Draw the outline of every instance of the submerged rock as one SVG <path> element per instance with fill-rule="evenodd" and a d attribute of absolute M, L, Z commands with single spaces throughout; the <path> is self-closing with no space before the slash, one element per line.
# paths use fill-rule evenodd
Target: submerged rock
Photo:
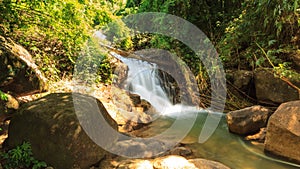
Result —
<path fill-rule="evenodd" d="M 194 164 L 197 168 L 202 169 L 230 169 L 229 167 L 225 166 L 225 165 L 218 162 L 204 159 L 196 158 L 198 159 L 192 159 L 188 160 L 189 162 Z"/>
<path fill-rule="evenodd" d="M 300 164 L 300 108 L 300 100 L 285 103 L 280 105 L 280 106 L 270 118 L 267 127 L 267 131 L 265 145 L 265 151 L 275 155 L 281 156 L 296 162 Z"/>
<path fill-rule="evenodd" d="M 271 111 L 268 109 L 264 107 L 260 106 L 254 106 L 246 108 L 240 110 L 229 112 L 226 117 L 227 118 L 227 122 L 229 129 L 231 132 L 244 135 L 254 133 L 260 130 L 260 128 L 264 127 L 267 125 L 267 121 L 270 115 L 271 115 Z"/>
<path fill-rule="evenodd" d="M 19 145 L 24 141 L 28 141 L 32 146 L 33 153 L 36 159 L 43 161 L 57 169 L 71 169 L 76 168 L 87 169 L 92 165 L 100 161 L 107 153 L 90 138 L 83 129 L 78 119 L 79 115 L 85 116 L 79 118 L 83 119 L 86 118 L 86 123 L 96 124 L 97 119 L 93 117 L 98 117 L 101 113 L 105 120 L 113 129 L 117 129 L 117 124 L 109 115 L 100 101 L 90 96 L 78 94 L 73 95 L 70 93 L 61 94 L 60 92 L 56 94 L 50 94 L 32 102 L 25 103 L 19 110 L 11 120 L 9 128 L 9 134 L 7 142 L 10 148 Z M 98 137 L 107 143 L 108 146 L 113 144 L 116 139 L 112 133 L 109 135 L 100 132 Z M 79 104 L 76 108 L 76 115 L 75 112 L 74 104 Z"/>

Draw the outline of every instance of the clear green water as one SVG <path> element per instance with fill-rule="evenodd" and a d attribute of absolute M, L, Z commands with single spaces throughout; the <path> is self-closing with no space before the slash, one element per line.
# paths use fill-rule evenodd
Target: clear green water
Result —
<path fill-rule="evenodd" d="M 249 142 L 243 141 L 241 137 L 237 136 L 228 132 L 226 121 L 224 115 L 218 127 L 214 133 L 206 142 L 202 144 L 198 143 L 198 137 L 201 130 L 203 126 L 206 114 L 198 114 L 196 121 L 192 129 L 182 142 L 188 147 L 192 149 L 195 157 L 203 158 L 211 160 L 218 161 L 228 166 L 233 169 L 295 169 L 300 167 L 300 165 L 296 166 L 296 164 L 284 164 L 285 162 L 281 160 L 272 158 L 267 156 L 263 153 L 263 145 L 253 145 Z M 156 120 L 151 124 L 146 132 L 148 136 L 153 135 L 160 133 L 169 127 L 174 121 L 174 119 L 165 117 Z"/>

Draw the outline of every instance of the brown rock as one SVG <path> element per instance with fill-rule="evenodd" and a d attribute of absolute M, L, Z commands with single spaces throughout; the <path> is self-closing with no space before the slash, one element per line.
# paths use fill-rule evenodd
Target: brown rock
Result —
<path fill-rule="evenodd" d="M 267 131 L 265 143 L 265 151 L 275 155 L 281 156 L 296 162 L 300 164 L 300 108 L 300 100 L 285 103 L 280 105 L 280 106 L 270 118 L 267 127 Z"/>
<path fill-rule="evenodd" d="M 245 135 L 246 134 L 250 134 L 256 132 L 260 130 L 260 128 L 265 127 L 267 123 L 267 121 L 271 113 L 272 112 L 268 109 L 264 107 L 260 106 L 254 106 L 235 111 L 229 112 L 226 117 L 227 119 L 227 123 L 230 131 L 234 133 Z"/>
<path fill-rule="evenodd" d="M 235 95 L 239 96 L 241 91 L 248 95 L 252 97 L 254 97 L 255 93 L 254 80 L 254 75 L 253 71 L 241 70 L 233 70 L 235 71 L 230 71 L 226 72 L 226 77 L 229 82 L 235 87 L 233 88 L 232 88 L 229 86 L 228 86 L 230 91 L 234 92 Z M 238 88 L 238 92 L 237 90 Z"/>
<path fill-rule="evenodd" d="M 298 50 L 293 53 L 295 54 L 292 54 L 292 58 L 293 64 L 294 64 L 296 69 L 299 71 L 300 71 L 300 50 Z"/>
<path fill-rule="evenodd" d="M 9 147 L 14 147 L 20 144 L 24 141 L 28 141 L 32 146 L 33 153 L 36 159 L 43 161 L 57 169 L 67 169 L 80 168 L 85 169 L 101 160 L 107 153 L 90 138 L 86 133 L 87 131 L 82 129 L 81 124 L 84 122 L 88 123 L 102 126 L 103 122 L 97 118 L 101 113 L 107 123 L 115 129 L 117 129 L 117 124 L 109 115 L 101 102 L 94 98 L 86 95 L 66 93 L 64 94 L 59 93 L 55 94 L 50 94 L 37 100 L 23 104 L 15 115 L 11 120 L 9 130 L 8 142 Z M 99 132 L 97 136 L 109 145 L 113 144 L 117 138 L 112 134 L 108 136 L 107 133 Z M 80 125 L 78 118 L 82 119 Z M 74 104 L 76 105 L 76 115 Z"/>
<path fill-rule="evenodd" d="M 274 76 L 273 72 L 272 74 L 272 69 L 257 69 L 255 72 L 255 82 L 256 96 L 258 100 L 259 101 L 265 103 L 276 103 L 278 104 L 299 99 L 299 96 L 298 91 L 290 86 L 285 82 L 279 78 Z M 300 81 L 295 81 L 291 80 L 292 83 L 297 86 L 300 86 Z"/>
<path fill-rule="evenodd" d="M 263 143 L 265 141 L 266 133 L 266 128 L 264 127 L 265 128 L 261 128 L 259 132 L 253 135 L 250 135 L 245 138 L 247 140 L 252 140 L 257 141 Z"/>
<path fill-rule="evenodd" d="M 184 147 L 176 147 L 169 152 L 171 155 L 177 155 L 185 157 L 191 155 L 192 154 L 192 150 Z"/>
<path fill-rule="evenodd" d="M 0 78 L 0 89 L 5 92 L 9 91 L 17 95 L 26 95 L 32 93 L 39 92 L 47 89 L 47 80 L 40 71 L 37 66 L 33 61 L 32 57 L 26 49 L 12 41 L 11 39 L 0 36 L 0 73 L 1 71 Z"/>
<path fill-rule="evenodd" d="M 117 109 L 113 110 L 110 110 L 110 114 L 115 113 L 112 116 L 121 127 L 120 128 L 121 130 L 126 131 L 130 131 L 138 129 L 151 122 L 152 122 L 153 118 L 152 117 L 157 113 L 154 113 L 154 108 L 147 102 L 143 100 L 140 100 L 140 96 L 139 96 L 135 94 L 131 94 L 124 90 L 117 87 L 113 87 L 112 90 L 112 100 Z"/>

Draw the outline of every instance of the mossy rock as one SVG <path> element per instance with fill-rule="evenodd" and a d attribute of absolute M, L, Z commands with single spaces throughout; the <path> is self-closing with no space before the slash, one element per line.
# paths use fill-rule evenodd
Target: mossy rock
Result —
<path fill-rule="evenodd" d="M 77 119 L 82 119 L 81 115 L 86 115 L 88 121 L 84 121 L 94 123 L 92 122 L 97 118 L 89 119 L 101 113 L 105 120 L 114 130 L 117 130 L 117 123 L 110 117 L 105 108 L 100 101 L 93 97 L 80 94 L 64 93 L 57 93 L 55 94 L 50 94 L 33 102 L 25 103 L 11 120 L 9 128 L 9 136 L 7 142 L 9 148 L 19 145 L 24 141 L 31 143 L 34 156 L 37 159 L 45 162 L 56 169 L 71 169 L 76 168 L 87 169 L 92 165 L 100 161 L 107 153 L 104 149 L 97 145 L 90 137 L 81 125 L 83 122 Z M 108 146 L 112 146 L 117 139 L 114 135 L 109 136 L 100 132 L 99 134 L 99 138 L 106 142 Z M 75 104 L 80 103 L 76 108 L 79 113 L 75 112 Z"/>

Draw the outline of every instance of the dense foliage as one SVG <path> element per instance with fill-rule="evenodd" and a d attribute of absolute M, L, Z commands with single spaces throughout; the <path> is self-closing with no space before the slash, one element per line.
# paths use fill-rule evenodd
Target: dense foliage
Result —
<path fill-rule="evenodd" d="M 36 0 L 2 0 L 0 3 L 0 26 L 1 34 L 9 37 L 15 40 L 20 44 L 27 48 L 33 56 L 36 62 L 46 75 L 53 80 L 58 79 L 65 74 L 72 74 L 73 66 L 85 42 L 92 34 L 95 29 L 111 21 L 114 17 L 113 13 L 119 8 L 117 1 L 112 2 L 100 0 L 91 1 L 83 0 L 65 0 L 67 1 L 51 0 L 44 1 Z"/>
<path fill-rule="evenodd" d="M 85 48 L 90 44 L 96 44 L 90 38 L 94 31 L 101 28 L 107 33 L 107 39 L 114 40 L 123 37 L 114 46 L 126 50 L 137 50 L 147 48 L 158 48 L 165 49 L 177 54 L 191 69 L 195 75 L 201 89 L 209 88 L 209 82 L 205 68 L 197 56 L 189 48 L 179 41 L 166 36 L 151 34 L 141 34 L 131 37 L 123 22 L 115 19 L 131 14 L 146 12 L 162 12 L 172 14 L 183 18 L 194 24 L 204 32 L 216 47 L 224 64 L 226 69 L 244 69 L 253 70 L 259 67 L 272 67 L 277 75 L 291 78 L 296 77 L 300 67 L 295 62 L 295 58 L 299 57 L 300 31 L 300 0 L 261 0 L 257 1 L 251 0 L 200 0 L 196 1 L 188 0 L 129 0 L 125 1 L 119 0 L 68 0 L 64 1 L 56 0 L 0 0 L 0 34 L 10 37 L 28 49 L 38 65 L 50 80 L 59 80 L 65 75 L 71 75 L 77 58 L 82 53 L 87 54 L 87 62 L 90 58 L 91 63 L 85 65 L 93 69 L 95 65 L 100 68 L 97 72 L 100 77 L 96 80 L 100 82 L 106 82 L 110 80 L 113 71 L 105 52 L 96 57 L 98 49 L 91 45 L 89 49 Z M 107 22 L 114 26 L 106 28 Z M 92 53 L 86 53 L 86 49 Z"/>
<path fill-rule="evenodd" d="M 262 1 L 245 1 L 242 5 L 242 10 L 239 16 L 230 22 L 227 27 L 224 35 L 218 46 L 222 55 L 222 59 L 228 67 L 233 67 L 238 68 L 242 67 L 250 69 L 253 69 L 258 66 L 279 66 L 284 67 L 291 66 L 292 57 L 299 52 L 300 36 L 300 32 L 299 28 L 300 24 L 300 10 L 299 6 L 300 2 L 299 0 L 276 0 L 270 1 L 264 0 Z"/>
<path fill-rule="evenodd" d="M 273 0 L 275 1 L 265 0 L 256 1 L 250 0 L 214 0 L 210 1 L 204 0 L 195 1 L 187 0 L 167 0 L 163 1 L 155 0 L 151 1 L 147 0 L 129 0 L 123 13 L 150 12 L 163 12 L 179 16 L 193 23 L 205 33 L 216 47 L 226 69 L 240 69 L 253 70 L 259 67 L 269 67 L 273 68 L 275 76 L 279 76 L 288 82 L 287 78 L 295 78 L 300 79 L 299 72 L 299 64 L 296 63 L 300 53 L 299 47 L 300 41 L 300 15 L 299 0 Z M 199 58 L 184 45 L 176 40 L 164 36 L 147 34 L 136 37 L 133 41 L 135 49 L 146 48 L 161 48 L 169 50 L 176 53 L 179 57 L 187 63 L 195 75 L 201 90 L 209 87 L 209 81 L 207 76 L 205 67 L 199 63 Z"/>

